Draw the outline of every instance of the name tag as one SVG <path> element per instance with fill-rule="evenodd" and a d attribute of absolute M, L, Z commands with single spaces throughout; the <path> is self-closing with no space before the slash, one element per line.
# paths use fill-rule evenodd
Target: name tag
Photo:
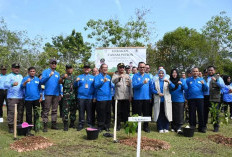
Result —
<path fill-rule="evenodd" d="M 35 81 L 35 83 L 39 84 L 39 81 Z"/>
<path fill-rule="evenodd" d="M 58 78 L 58 75 L 56 75 L 54 76 Z"/>
<path fill-rule="evenodd" d="M 85 87 L 87 90 L 88 88 L 88 84 L 86 82 Z"/>

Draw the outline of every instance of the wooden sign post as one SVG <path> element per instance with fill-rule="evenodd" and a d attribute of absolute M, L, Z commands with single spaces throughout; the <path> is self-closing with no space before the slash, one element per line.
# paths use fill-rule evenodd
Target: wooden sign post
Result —
<path fill-rule="evenodd" d="M 141 123 L 143 122 L 147 122 L 151 121 L 151 117 L 144 117 L 138 116 L 140 117 L 129 117 L 128 120 L 130 122 L 138 122 L 138 127 L 137 142 L 137 157 L 140 157 L 140 152 L 141 138 Z"/>

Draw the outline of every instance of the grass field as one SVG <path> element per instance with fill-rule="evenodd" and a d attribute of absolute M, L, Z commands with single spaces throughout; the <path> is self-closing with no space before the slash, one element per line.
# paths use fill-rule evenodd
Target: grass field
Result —
<path fill-rule="evenodd" d="M 4 114 L 4 123 L 0 123 L 0 157 L 11 157 L 15 156 L 22 157 L 59 157 L 63 156 L 67 157 L 82 156 L 80 157 L 95 156 L 99 156 L 104 157 L 110 156 L 125 157 L 136 156 L 136 150 L 135 148 L 118 143 L 113 143 L 113 138 L 107 138 L 102 135 L 104 132 L 100 133 L 98 139 L 92 141 L 86 140 L 86 133 L 84 129 L 79 132 L 75 129 L 71 129 L 67 132 L 62 131 L 63 125 L 60 117 L 58 120 L 60 130 L 57 131 L 49 129 L 47 133 L 40 132 L 35 135 L 46 137 L 56 144 L 44 150 L 40 150 L 29 152 L 19 153 L 15 151 L 10 149 L 10 144 L 14 142 L 13 138 L 13 134 L 8 134 L 8 127 L 6 121 L 6 111 Z M 212 135 L 217 133 L 212 132 L 212 125 L 208 125 L 208 130 L 206 134 L 195 132 L 194 138 L 189 138 L 180 136 L 175 133 L 171 132 L 164 134 L 159 134 L 156 130 L 156 124 L 152 122 L 150 126 L 151 126 L 151 133 L 146 133 L 142 131 L 142 136 L 155 139 L 163 140 L 169 143 L 172 147 L 168 150 L 154 151 L 141 151 L 141 157 L 160 156 L 202 156 L 225 156 L 227 157 L 232 156 L 232 146 L 225 146 L 221 144 L 217 144 L 209 140 L 206 136 Z M 225 125 L 221 126 L 219 134 L 229 137 L 232 137 L 232 121 L 230 121 L 230 125 L 226 126 Z M 127 137 L 122 128 L 117 134 L 119 140 Z M 113 133 L 113 128 L 111 128 L 111 133 Z M 5 112 L 5 106 L 4 109 Z"/>

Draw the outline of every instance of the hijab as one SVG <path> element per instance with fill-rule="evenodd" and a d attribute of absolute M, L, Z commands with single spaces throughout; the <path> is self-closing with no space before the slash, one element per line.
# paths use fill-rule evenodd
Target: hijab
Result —
<path fill-rule="evenodd" d="M 170 76 L 170 80 L 175 86 L 176 87 L 172 90 L 176 90 L 177 89 L 179 85 L 178 86 L 178 81 L 180 81 L 179 73 L 177 69 L 172 69 L 171 72 Z M 177 74 L 177 77 L 175 78 L 174 79 L 172 75 L 174 72 L 175 70 Z"/>
<path fill-rule="evenodd" d="M 161 71 L 165 74 L 164 75 L 162 79 L 159 77 L 160 80 L 164 80 L 164 79 L 166 76 L 166 70 L 164 69 L 160 69 L 158 72 L 158 76 Z"/>
<path fill-rule="evenodd" d="M 223 78 L 225 85 L 230 85 L 231 82 L 228 82 L 227 79 L 231 76 L 225 75 L 224 74 Z"/>

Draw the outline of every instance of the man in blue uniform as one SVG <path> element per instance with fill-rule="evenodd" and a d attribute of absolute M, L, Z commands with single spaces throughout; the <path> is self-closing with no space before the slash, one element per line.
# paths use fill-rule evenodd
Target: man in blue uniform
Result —
<path fill-rule="evenodd" d="M 149 83 L 152 81 L 150 75 L 146 73 L 145 72 L 145 63 L 143 62 L 139 62 L 138 66 L 139 72 L 135 74 L 134 75 L 132 81 L 133 93 L 134 99 L 134 103 L 135 111 L 134 109 L 135 114 L 137 114 L 145 116 L 150 116 L 150 108 L 151 110 L 150 103 L 150 85 L 153 83 Z M 143 129 L 144 131 L 149 133 L 150 131 L 148 124 L 148 122 L 144 122 L 143 125 Z"/>
<path fill-rule="evenodd" d="M 92 103 L 94 92 L 94 76 L 88 73 L 91 71 L 90 66 L 91 65 L 85 64 L 84 67 L 83 72 L 84 70 L 84 74 L 78 76 L 76 80 L 75 86 L 78 87 L 77 94 L 78 101 L 79 107 L 79 123 L 77 129 L 77 131 L 79 131 L 83 129 L 85 122 L 85 111 L 87 115 L 86 117 L 88 118 L 86 120 L 89 127 L 92 127 L 92 107 Z"/>
<path fill-rule="evenodd" d="M 192 77 L 188 78 L 186 81 L 186 83 L 188 87 L 187 94 L 188 94 L 189 110 L 189 121 L 190 127 L 195 128 L 196 126 L 196 110 L 197 112 L 199 124 L 198 131 L 204 133 L 206 132 L 206 128 L 204 116 L 204 92 L 208 90 L 208 87 L 204 79 L 199 77 L 199 72 L 198 68 L 193 68 L 191 74 L 192 72 Z"/>
<path fill-rule="evenodd" d="M 107 74 L 108 72 L 108 67 L 106 64 L 102 64 L 100 68 L 101 73 L 95 77 L 94 86 L 97 94 L 96 97 L 97 101 L 97 105 L 96 107 L 97 113 L 98 127 L 100 130 L 104 130 L 109 131 L 111 118 L 111 102 L 112 98 L 111 91 L 111 77 Z"/>
<path fill-rule="evenodd" d="M 26 120 L 28 124 L 32 124 L 32 107 L 34 111 L 34 125 L 35 127 L 36 121 L 39 117 L 38 111 L 36 114 L 35 110 L 39 108 L 40 106 L 39 100 L 40 98 L 40 80 L 39 78 L 35 76 L 36 72 L 36 71 L 35 67 L 32 67 L 28 68 L 28 76 L 24 77 L 21 84 L 21 87 L 25 89 L 25 98 L 26 116 Z M 35 128 L 34 126 L 36 132 L 38 131 L 36 127 Z"/>
<path fill-rule="evenodd" d="M 22 80 L 23 78 L 21 74 L 19 74 L 20 69 L 20 65 L 16 63 L 15 63 L 13 64 L 12 65 L 12 74 L 11 72 L 8 76 L 7 74 L 5 85 L 4 83 L 4 89 L 5 87 L 8 91 L 7 92 L 8 110 L 7 118 L 8 122 L 9 130 L 10 133 L 13 133 L 14 118 L 15 104 L 17 104 L 17 113 L 18 111 L 17 119 L 17 123 L 20 124 L 23 122 L 24 103 L 23 100 L 23 91 L 20 85 L 21 85 Z"/>
<path fill-rule="evenodd" d="M 7 90 L 4 86 L 6 79 L 7 75 L 6 72 L 7 74 L 7 69 L 6 67 L 2 65 L 1 67 L 0 82 L 0 118 L 4 117 L 3 116 L 3 104 L 5 100 L 6 104 L 7 106 Z"/>
<path fill-rule="evenodd" d="M 49 116 L 50 108 L 52 108 L 51 116 L 52 126 L 51 124 L 51 129 L 59 130 L 58 129 L 56 124 L 57 118 L 57 110 L 59 102 L 60 84 L 59 85 L 60 74 L 56 71 L 56 67 L 57 61 L 54 59 L 50 59 L 50 68 L 47 69 L 43 71 L 42 76 L 41 83 L 45 85 L 44 96 L 45 94 L 45 103 L 42 117 L 44 125 L 44 127 L 43 132 L 47 132 L 48 114 Z"/>

